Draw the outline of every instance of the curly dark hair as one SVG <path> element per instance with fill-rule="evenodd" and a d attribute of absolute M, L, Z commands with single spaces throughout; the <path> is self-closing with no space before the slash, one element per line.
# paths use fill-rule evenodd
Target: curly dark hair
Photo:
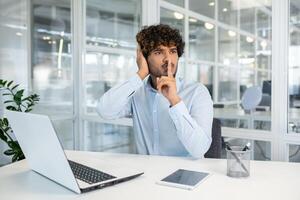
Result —
<path fill-rule="evenodd" d="M 178 57 L 180 57 L 184 52 L 184 48 L 185 44 L 180 34 L 178 29 L 172 28 L 170 26 L 163 24 L 157 24 L 159 25 L 144 26 L 141 31 L 137 33 L 136 38 L 137 41 L 139 45 L 144 56 L 147 58 L 151 52 L 159 46 L 161 45 L 166 46 L 176 46 L 177 48 Z"/>

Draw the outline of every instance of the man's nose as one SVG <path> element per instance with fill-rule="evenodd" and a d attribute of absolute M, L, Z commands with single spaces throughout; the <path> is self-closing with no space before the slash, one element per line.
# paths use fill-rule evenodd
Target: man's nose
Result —
<path fill-rule="evenodd" d="M 164 53 L 164 57 L 163 62 L 165 63 L 169 62 L 167 61 L 170 60 L 170 54 L 171 53 L 168 52 Z"/>

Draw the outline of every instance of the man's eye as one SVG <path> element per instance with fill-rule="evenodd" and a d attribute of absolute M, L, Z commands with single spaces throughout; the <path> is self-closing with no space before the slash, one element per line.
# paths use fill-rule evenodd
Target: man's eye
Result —
<path fill-rule="evenodd" d="M 155 52 L 153 53 L 157 55 L 158 55 L 162 52 L 157 52 L 159 51 Z"/>
<path fill-rule="evenodd" d="M 177 50 L 172 50 L 171 53 L 177 53 Z"/>

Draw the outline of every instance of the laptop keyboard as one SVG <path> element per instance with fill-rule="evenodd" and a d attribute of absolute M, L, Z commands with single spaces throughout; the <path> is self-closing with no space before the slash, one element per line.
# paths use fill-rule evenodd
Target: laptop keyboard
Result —
<path fill-rule="evenodd" d="M 113 176 L 95 169 L 89 167 L 75 162 L 70 160 L 68 160 L 71 168 L 76 178 L 80 180 L 88 183 L 91 184 L 104 181 L 111 179 L 115 178 L 117 178 Z"/>

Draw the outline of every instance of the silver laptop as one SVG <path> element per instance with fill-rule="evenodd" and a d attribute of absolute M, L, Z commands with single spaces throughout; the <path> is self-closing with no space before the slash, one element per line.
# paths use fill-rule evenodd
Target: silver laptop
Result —
<path fill-rule="evenodd" d="M 56 182 L 77 193 L 81 193 L 117 184 L 137 177 L 143 174 L 142 171 L 130 168 L 126 168 L 122 165 L 114 165 L 111 163 L 99 159 L 89 160 L 90 159 L 85 157 L 86 163 L 72 160 L 68 160 L 62 147 L 58 139 L 49 117 L 44 115 L 10 111 L 6 110 L 5 112 L 13 131 L 22 149 L 31 169 L 40 174 Z"/>

